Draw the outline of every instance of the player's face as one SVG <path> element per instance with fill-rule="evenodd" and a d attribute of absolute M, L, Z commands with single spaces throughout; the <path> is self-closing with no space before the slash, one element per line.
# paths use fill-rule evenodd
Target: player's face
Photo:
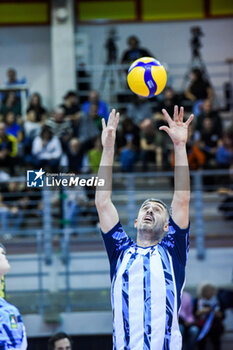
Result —
<path fill-rule="evenodd" d="M 139 210 L 138 218 L 135 222 L 135 225 L 139 231 L 150 231 L 153 233 L 161 234 L 168 230 L 168 222 L 167 211 L 165 207 L 160 203 L 151 201 L 151 202 L 144 203 L 146 204 Z"/>
<path fill-rule="evenodd" d="M 7 260 L 5 251 L 1 246 L 0 248 L 0 275 L 2 276 L 8 272 L 10 268 L 10 266 L 8 260 Z"/>
<path fill-rule="evenodd" d="M 55 343 L 55 345 L 54 350 L 71 350 L 71 346 L 70 342 L 68 338 L 62 338 L 64 339 L 57 340 Z"/>

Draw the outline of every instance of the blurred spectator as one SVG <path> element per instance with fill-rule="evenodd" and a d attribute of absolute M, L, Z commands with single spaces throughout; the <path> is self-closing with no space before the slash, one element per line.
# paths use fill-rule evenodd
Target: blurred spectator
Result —
<path fill-rule="evenodd" d="M 162 149 L 157 144 L 157 131 L 156 133 L 154 122 L 150 119 L 145 119 L 141 124 L 140 128 L 141 130 L 140 137 L 140 141 L 141 157 L 143 170 L 146 171 L 148 170 L 148 163 L 152 163 L 157 165 L 161 165 L 162 163 Z"/>
<path fill-rule="evenodd" d="M 102 118 L 99 117 L 98 112 L 98 105 L 94 103 L 91 103 L 88 116 L 89 116 L 90 119 L 94 122 L 96 126 L 99 131 L 100 133 L 102 129 Z"/>
<path fill-rule="evenodd" d="M 191 81 L 189 86 L 185 93 L 186 98 L 190 100 L 193 104 L 193 111 L 196 116 L 200 114 L 200 106 L 203 100 L 207 99 L 207 98 L 212 100 L 214 95 L 213 90 L 209 82 L 204 76 L 203 72 L 198 68 L 193 68 L 190 77 Z"/>
<path fill-rule="evenodd" d="M 34 112 L 35 117 L 34 118 L 35 120 L 33 121 L 37 122 L 41 122 L 41 123 L 45 122 L 45 121 L 47 117 L 47 111 L 43 106 L 41 97 L 39 93 L 33 93 L 30 98 L 29 103 L 29 104 L 26 111 L 27 115 L 27 119 L 30 120 L 29 114 L 33 114 L 30 112 Z"/>
<path fill-rule="evenodd" d="M 57 171 L 62 153 L 62 149 L 60 141 L 57 136 L 53 136 L 53 134 L 51 130 L 48 126 L 44 125 L 41 131 L 41 134 L 34 139 L 32 143 L 32 151 L 31 155 L 26 156 L 26 162 L 32 165 L 37 169 L 40 168 L 45 168 L 50 167 L 52 171 Z"/>
<path fill-rule="evenodd" d="M 40 134 L 41 127 L 41 123 L 37 121 L 36 114 L 34 110 L 31 110 L 31 111 L 27 113 L 27 119 L 24 121 L 23 126 L 24 134 L 25 138 L 28 138 L 32 140 L 34 138 Z"/>
<path fill-rule="evenodd" d="M 79 106 L 77 93 L 74 91 L 68 91 L 64 97 L 64 103 L 59 107 L 62 107 L 64 111 L 65 119 L 68 119 L 73 121 L 79 119 L 80 117 L 80 106 Z"/>
<path fill-rule="evenodd" d="M 90 109 L 91 105 L 97 105 L 98 107 L 97 113 L 100 119 L 103 118 L 104 118 L 106 122 L 108 119 L 108 107 L 106 103 L 104 101 L 100 100 L 98 92 L 94 90 L 91 90 L 89 93 L 89 101 L 85 102 L 82 106 L 82 111 L 88 115 L 90 114 Z"/>
<path fill-rule="evenodd" d="M 195 325 L 195 319 L 193 313 L 193 307 L 192 298 L 190 294 L 184 291 L 183 291 L 181 299 L 181 307 L 179 313 L 179 323 L 180 329 L 183 339 L 183 345 L 182 350 L 193 350 L 195 347 L 197 336 L 199 332 L 199 328 Z"/>
<path fill-rule="evenodd" d="M 74 136 L 78 137 L 78 138 L 82 144 L 83 145 L 85 145 L 85 150 L 87 151 L 93 147 L 96 137 L 100 135 L 100 132 L 97 126 L 96 113 L 96 109 L 94 109 L 94 113 L 93 113 L 92 117 L 88 114 L 82 112 L 81 115 L 79 122 L 78 128 L 75 135 Z M 100 117 L 99 120 L 101 121 Z"/>
<path fill-rule="evenodd" d="M 232 129 L 228 129 L 230 130 L 226 130 L 223 134 L 222 143 L 223 144 L 219 146 L 216 153 L 216 160 L 219 168 L 228 168 L 232 166 L 233 164 L 233 131 Z"/>
<path fill-rule="evenodd" d="M 127 41 L 128 49 L 122 53 L 121 64 L 129 65 L 134 61 L 139 58 L 144 57 L 153 57 L 153 56 L 148 50 L 144 48 L 140 48 L 140 42 L 138 38 L 135 36 L 133 35 L 129 37 L 128 36 Z"/>
<path fill-rule="evenodd" d="M 64 109 L 60 107 L 58 107 L 54 112 L 52 117 L 46 121 L 45 125 L 49 127 L 54 135 L 59 138 L 61 142 L 63 147 L 65 147 L 66 143 L 71 139 L 73 131 L 71 121 L 65 119 Z"/>
<path fill-rule="evenodd" d="M 88 151 L 88 160 L 91 172 L 93 173 L 97 173 L 99 168 L 101 158 L 102 154 L 102 147 L 101 138 L 98 136 L 95 141 L 94 143 L 94 147 Z"/>
<path fill-rule="evenodd" d="M 196 119 L 196 129 L 201 132 L 203 125 L 203 123 L 205 118 L 209 118 L 212 120 L 213 126 L 213 132 L 219 136 L 220 138 L 222 135 L 222 121 L 217 111 L 213 110 L 212 103 L 213 102 L 209 99 L 205 99 L 200 106 L 200 114 Z"/>
<path fill-rule="evenodd" d="M 5 167 L 10 170 L 10 175 L 14 175 L 17 156 L 17 139 L 12 135 L 8 135 L 6 132 L 6 127 L 5 123 L 0 123 L 0 165 L 1 167 Z"/>
<path fill-rule="evenodd" d="M 72 350 L 72 340 L 70 336 L 63 332 L 59 332 L 50 337 L 48 341 L 48 350 Z"/>
<path fill-rule="evenodd" d="M 4 118 L 8 112 L 12 112 L 17 116 L 21 115 L 21 109 L 19 100 L 16 96 L 16 93 L 13 91 L 9 91 L 5 96 L 2 103 L 0 110 L 0 120 L 3 121 L 4 119 Z"/>
<path fill-rule="evenodd" d="M 134 170 L 134 166 L 136 161 L 138 160 L 138 155 L 137 157 L 140 147 L 140 130 L 138 126 L 134 124 L 133 120 L 132 119 L 127 117 L 123 121 L 120 129 L 118 133 L 117 132 L 116 143 L 117 149 L 120 156 L 121 167 L 123 172 L 124 171 L 129 172 Z"/>
<path fill-rule="evenodd" d="M 142 121 L 148 118 L 151 118 L 152 116 L 152 108 L 150 103 L 147 98 L 142 97 L 140 96 L 134 95 L 133 98 L 133 102 L 127 104 L 127 110 L 126 112 L 128 117 L 132 118 L 135 124 L 139 125 Z"/>
<path fill-rule="evenodd" d="M 204 152 L 201 148 L 198 134 L 195 131 L 194 125 L 192 124 L 188 130 L 188 140 L 186 145 L 187 149 L 188 160 L 189 166 L 191 170 L 195 170 L 203 168 L 205 164 L 206 158 Z M 174 166 L 174 153 L 172 153 L 172 166 Z"/>
<path fill-rule="evenodd" d="M 24 136 L 22 127 L 16 122 L 16 118 L 13 112 L 8 112 L 6 115 L 5 119 L 6 129 L 6 133 L 9 135 L 13 135 L 17 140 L 17 153 L 18 161 L 24 154 Z"/>
<path fill-rule="evenodd" d="M 157 108 L 156 108 L 158 112 L 162 114 L 162 109 L 166 109 L 169 115 L 173 115 L 174 113 L 174 106 L 179 104 L 179 100 L 177 95 L 176 95 L 174 90 L 172 87 L 168 86 L 167 86 L 164 91 L 162 95 L 162 99 L 159 103 Z"/>
<path fill-rule="evenodd" d="M 16 122 L 16 117 L 14 113 L 12 112 L 8 112 L 5 117 L 6 133 L 14 136 L 18 141 L 18 142 L 22 142 L 23 140 L 23 130 L 21 126 Z"/>
<path fill-rule="evenodd" d="M 13 68 L 9 68 L 7 71 L 7 80 L 6 85 L 8 86 L 15 85 L 24 84 L 26 83 L 26 79 L 24 78 L 23 77 L 20 81 L 17 77 L 17 71 Z"/>
<path fill-rule="evenodd" d="M 71 172 L 78 173 L 81 171 L 82 171 L 84 152 L 84 148 L 78 138 L 72 138 L 68 143 L 66 148 L 67 162 L 68 171 Z"/>
<path fill-rule="evenodd" d="M 5 189 L 2 193 L 0 200 L 0 209 L 1 225 L 3 233 L 6 237 L 4 238 L 11 238 L 9 231 L 10 229 L 14 230 L 18 230 L 22 224 L 23 218 L 22 203 L 23 205 L 23 195 L 21 190 L 20 183 L 10 181 L 7 185 Z M 8 224 L 11 223 L 11 225 Z"/>
<path fill-rule="evenodd" d="M 198 350 L 205 350 L 206 348 L 207 339 L 209 339 L 212 345 L 212 349 L 217 350 L 221 350 L 221 337 L 224 331 L 223 322 L 224 314 L 221 306 L 217 296 L 217 291 L 215 287 L 211 284 L 207 283 L 207 284 L 202 285 L 199 291 L 198 296 L 194 303 L 194 311 L 196 319 L 197 324 L 200 330 L 198 338 Z"/>
<path fill-rule="evenodd" d="M 205 167 L 206 168 L 216 167 L 216 155 L 220 139 L 219 138 L 219 133 L 214 131 L 214 123 L 212 119 L 208 117 L 205 117 L 203 121 L 202 128 L 200 134 L 200 143 L 201 149 L 204 153 L 206 158 Z"/>

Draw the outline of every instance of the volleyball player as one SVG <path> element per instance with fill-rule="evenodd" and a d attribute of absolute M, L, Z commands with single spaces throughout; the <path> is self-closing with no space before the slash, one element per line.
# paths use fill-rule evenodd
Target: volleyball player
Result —
<path fill-rule="evenodd" d="M 167 207 L 160 199 L 148 199 L 142 204 L 135 221 L 135 227 L 137 231 L 137 238 L 136 243 L 128 236 L 121 225 L 117 211 L 111 200 L 112 168 L 114 156 L 114 150 L 116 131 L 120 115 L 113 109 L 109 117 L 107 125 L 102 119 L 103 128 L 102 137 L 103 152 L 98 174 L 98 178 L 104 178 L 108 183 L 109 188 L 102 189 L 96 188 L 96 205 L 99 217 L 100 225 L 110 264 L 112 286 L 113 336 L 114 350 L 180 350 L 182 345 L 177 316 L 180 304 L 180 299 L 185 277 L 185 268 L 188 250 L 190 190 L 189 185 L 189 173 L 186 149 L 188 127 L 193 118 L 193 114 L 184 122 L 184 109 L 175 105 L 173 120 L 168 114 L 166 110 L 162 111 L 169 126 L 162 126 L 158 129 L 167 132 L 173 142 L 175 159 L 174 182 L 174 193 L 171 208 L 171 216 Z"/>

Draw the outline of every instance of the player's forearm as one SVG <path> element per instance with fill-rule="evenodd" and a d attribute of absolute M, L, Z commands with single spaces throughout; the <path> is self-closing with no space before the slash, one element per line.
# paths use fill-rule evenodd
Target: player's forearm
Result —
<path fill-rule="evenodd" d="M 186 144 L 184 143 L 179 143 L 175 145 L 174 146 L 175 163 L 174 178 L 174 195 L 178 198 L 182 200 L 189 201 L 190 197 L 190 177 L 188 161 L 186 148 Z"/>
<path fill-rule="evenodd" d="M 112 186 L 112 169 L 114 157 L 114 147 L 108 148 L 104 147 L 103 150 L 100 164 L 98 172 L 98 178 L 100 179 L 104 179 L 105 184 L 104 187 L 97 186 L 96 191 L 95 202 L 97 206 L 101 206 L 106 205 L 110 200 L 111 202 Z"/>

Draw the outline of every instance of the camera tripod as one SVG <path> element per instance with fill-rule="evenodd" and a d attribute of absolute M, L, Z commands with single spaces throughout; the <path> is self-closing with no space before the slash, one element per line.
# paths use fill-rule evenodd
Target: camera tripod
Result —
<path fill-rule="evenodd" d="M 182 85 L 182 90 L 184 90 L 186 81 L 188 80 L 190 72 L 191 72 L 193 68 L 199 68 L 202 72 L 205 77 L 209 80 L 209 78 L 206 66 L 202 58 L 200 51 L 200 49 L 202 46 L 200 39 L 200 37 L 204 35 L 200 27 L 191 27 L 191 29 L 190 29 L 192 37 L 190 42 L 191 46 L 192 55 L 191 60 L 188 66 L 186 73 L 185 73 Z"/>
<path fill-rule="evenodd" d="M 186 83 L 189 78 L 190 72 L 191 72 L 193 68 L 199 68 L 202 72 L 206 78 L 208 78 L 208 74 L 206 66 L 203 59 L 202 58 L 199 52 L 198 51 L 198 55 L 192 55 L 191 61 L 189 63 L 185 74 L 183 79 L 182 86 L 182 90 L 184 90 L 185 86 Z"/>
<path fill-rule="evenodd" d="M 106 42 L 105 47 L 107 51 L 107 60 L 105 65 L 104 68 L 100 82 L 100 91 L 104 91 L 107 80 L 109 83 L 109 90 L 110 100 L 113 104 L 115 102 L 114 99 L 116 87 L 116 82 L 118 78 L 120 86 L 121 84 L 121 75 L 118 69 L 117 68 L 117 47 L 115 43 L 117 39 L 116 34 L 114 29 L 112 29 L 109 33 L 109 37 Z"/>

